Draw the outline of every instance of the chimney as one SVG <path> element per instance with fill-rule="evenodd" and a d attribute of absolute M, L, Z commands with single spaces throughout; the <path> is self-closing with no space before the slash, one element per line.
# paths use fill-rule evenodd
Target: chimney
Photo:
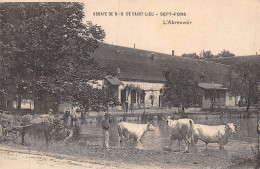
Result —
<path fill-rule="evenodd" d="M 174 50 L 172 50 L 172 56 L 174 56 Z"/>
<path fill-rule="evenodd" d="M 151 58 L 149 59 L 154 60 L 154 53 L 151 53 Z"/>

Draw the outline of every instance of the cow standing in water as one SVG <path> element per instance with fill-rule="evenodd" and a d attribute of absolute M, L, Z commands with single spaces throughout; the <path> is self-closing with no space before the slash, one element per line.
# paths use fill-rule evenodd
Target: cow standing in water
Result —
<path fill-rule="evenodd" d="M 151 131 L 155 131 L 155 127 L 151 124 L 149 122 L 146 124 L 136 124 L 125 122 L 120 122 L 118 125 L 118 131 L 120 139 L 120 143 L 122 142 L 123 138 L 123 137 L 127 139 L 133 139 L 135 141 L 139 141 L 143 136 L 146 132 Z"/>
<path fill-rule="evenodd" d="M 172 146 L 172 142 L 176 140 L 178 140 L 179 153 L 180 151 L 180 143 L 183 139 L 185 141 L 186 145 L 185 151 L 184 152 L 188 153 L 190 149 L 190 146 L 193 142 L 193 129 L 194 123 L 192 119 L 185 119 L 173 120 L 168 118 L 168 119 L 165 120 L 170 128 L 171 130 L 170 147 Z"/>
<path fill-rule="evenodd" d="M 199 139 L 200 140 L 206 143 L 206 145 L 209 143 L 217 143 L 219 144 L 219 148 L 222 149 L 223 147 L 224 144 L 225 146 L 228 142 L 228 139 L 231 135 L 236 133 L 235 129 L 236 127 L 233 123 L 229 123 L 225 125 L 212 126 L 200 124 L 194 124 L 194 139 L 195 145 Z"/>

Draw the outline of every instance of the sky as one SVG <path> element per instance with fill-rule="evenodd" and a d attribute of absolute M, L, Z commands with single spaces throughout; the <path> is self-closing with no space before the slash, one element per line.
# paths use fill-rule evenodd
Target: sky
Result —
<path fill-rule="evenodd" d="M 210 50 L 215 55 L 221 52 L 223 49 L 228 50 L 238 56 L 253 55 L 260 54 L 260 0 L 171 0 L 85 0 L 84 5 L 85 17 L 84 21 L 89 21 L 102 27 L 106 33 L 105 43 L 135 48 L 170 54 L 174 49 L 176 55 L 180 56 L 184 53 L 195 53 L 199 54 L 202 50 Z M 187 16 L 160 16 L 161 12 L 168 12 L 185 14 Z M 193 23 L 180 25 L 174 24 L 163 24 L 168 21 L 188 21 Z M 114 16 L 95 16 L 94 12 L 107 12 L 112 12 Z M 130 16 L 126 16 L 127 12 L 143 12 L 143 16 Z M 123 16 L 115 16 L 115 12 L 123 12 Z M 144 16 L 145 13 L 149 12 L 155 16 Z"/>

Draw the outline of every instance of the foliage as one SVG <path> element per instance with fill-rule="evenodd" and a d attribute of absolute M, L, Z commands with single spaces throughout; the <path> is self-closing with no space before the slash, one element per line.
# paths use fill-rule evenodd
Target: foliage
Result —
<path fill-rule="evenodd" d="M 224 50 L 220 52 L 222 53 L 217 53 L 219 54 L 215 56 L 216 58 L 227 57 L 233 57 L 236 55 L 234 54 L 229 51 L 224 49 Z"/>
<path fill-rule="evenodd" d="M 210 59 L 214 58 L 214 55 L 210 52 L 212 51 L 206 51 L 202 50 L 200 54 L 200 58 L 205 59 Z"/>
<path fill-rule="evenodd" d="M 186 57 L 194 59 L 207 59 L 220 58 L 233 57 L 236 55 L 234 54 L 229 51 L 224 49 L 224 50 L 219 53 L 217 54 L 219 55 L 214 55 L 210 52 L 212 51 L 206 51 L 202 50 L 200 54 L 200 55 L 195 54 L 197 53 L 184 54 L 186 53 L 182 54 L 182 57 Z"/>
<path fill-rule="evenodd" d="M 82 21 L 84 14 L 83 9 L 84 7 L 82 3 L 69 3 L 0 3 L 0 20 L 1 30 L 0 32 L 1 70 L 2 68 L 0 80 L 2 89 L 2 93 L 10 93 L 15 95 L 23 93 L 31 94 L 34 99 L 39 99 L 43 93 L 51 93 L 57 96 L 58 100 L 71 100 L 75 104 L 79 104 L 84 107 L 82 98 L 88 100 L 96 94 L 100 96 L 100 91 L 94 90 L 89 86 L 85 86 L 89 80 L 100 78 L 106 74 L 106 70 L 110 67 L 102 67 L 89 55 L 98 47 L 98 43 L 105 37 L 105 33 L 100 26 L 95 25 L 90 22 L 84 23 Z M 96 102 L 96 96 L 94 100 L 89 102 Z M 114 72 L 113 69 L 110 73 Z"/>
<path fill-rule="evenodd" d="M 169 78 L 166 83 L 164 87 L 163 96 L 166 103 L 171 107 L 181 107 L 183 112 L 184 112 L 184 108 L 189 108 L 192 104 L 193 103 L 199 100 L 200 95 L 197 87 L 197 83 L 194 79 L 194 77 L 193 72 L 190 71 L 186 69 L 182 70 L 177 71 L 179 72 L 174 72 L 170 73 Z"/>
<path fill-rule="evenodd" d="M 182 57 L 186 57 L 194 59 L 200 59 L 200 58 L 196 53 L 184 54 L 186 53 L 182 54 Z"/>
<path fill-rule="evenodd" d="M 259 95 L 259 90 L 258 90 L 260 78 L 260 74 L 259 69 L 260 71 L 260 66 L 257 64 L 251 64 L 248 62 L 242 62 L 231 67 L 229 73 L 228 72 L 229 87 L 234 95 L 240 95 L 241 97 L 245 97 L 247 104 L 247 113 L 249 109 L 249 108 L 252 103 L 252 101 L 258 101 Z"/>

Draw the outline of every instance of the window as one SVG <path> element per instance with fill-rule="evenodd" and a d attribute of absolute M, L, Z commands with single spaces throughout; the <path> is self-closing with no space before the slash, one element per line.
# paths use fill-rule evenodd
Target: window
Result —
<path fill-rule="evenodd" d="M 212 91 L 208 90 L 205 90 L 205 100 L 207 100 L 211 98 L 212 98 Z"/>
<path fill-rule="evenodd" d="M 232 100 L 232 96 L 229 96 L 229 100 Z"/>
<path fill-rule="evenodd" d="M 169 78 L 169 74 L 171 73 L 167 71 L 165 72 L 164 73 L 164 77 L 167 81 Z"/>

